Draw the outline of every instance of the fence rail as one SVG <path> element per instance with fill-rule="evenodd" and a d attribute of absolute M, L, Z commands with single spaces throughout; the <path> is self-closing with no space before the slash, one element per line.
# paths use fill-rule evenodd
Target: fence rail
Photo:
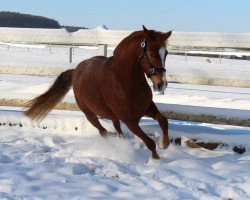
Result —
<path fill-rule="evenodd" d="M 83 45 L 94 45 L 98 46 L 101 54 L 106 56 L 107 49 L 107 45 L 116 45 L 125 37 L 132 33 L 132 31 L 116 30 L 108 30 L 100 28 L 94 29 L 80 30 L 71 34 L 64 29 L 43 29 L 21 28 L 6 28 L 2 27 L 0 30 L 0 42 L 11 43 L 35 44 L 58 45 L 76 46 Z M 213 47 L 218 48 L 226 48 L 241 49 L 250 50 L 250 33 L 226 33 L 204 32 L 180 32 L 174 31 L 168 42 L 168 46 L 170 49 L 176 47 L 194 47 L 209 48 Z"/>

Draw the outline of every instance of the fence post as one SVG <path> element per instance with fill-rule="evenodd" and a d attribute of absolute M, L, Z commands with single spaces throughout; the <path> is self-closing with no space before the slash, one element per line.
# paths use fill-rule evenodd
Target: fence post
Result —
<path fill-rule="evenodd" d="M 73 47 L 70 47 L 69 50 L 69 63 L 72 63 L 72 59 L 73 51 Z"/>
<path fill-rule="evenodd" d="M 107 57 L 107 44 L 98 44 L 99 55 Z"/>

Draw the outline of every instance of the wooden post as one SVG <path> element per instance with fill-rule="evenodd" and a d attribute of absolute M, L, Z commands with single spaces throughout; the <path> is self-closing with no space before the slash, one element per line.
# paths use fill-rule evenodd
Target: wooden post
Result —
<path fill-rule="evenodd" d="M 72 52 L 74 56 L 75 54 L 75 47 L 73 43 L 72 48 L 73 46 L 73 51 Z"/>
<path fill-rule="evenodd" d="M 73 51 L 73 47 L 70 47 L 69 50 L 69 63 L 72 63 L 72 59 Z"/>
<path fill-rule="evenodd" d="M 107 44 L 98 44 L 99 54 L 99 55 L 107 57 Z"/>

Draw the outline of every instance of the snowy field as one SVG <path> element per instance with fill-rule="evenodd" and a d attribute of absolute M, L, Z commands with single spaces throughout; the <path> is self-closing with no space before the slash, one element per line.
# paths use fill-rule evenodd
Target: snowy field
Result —
<path fill-rule="evenodd" d="M 182 121 L 170 120 L 170 135 L 171 139 L 181 138 L 181 145 L 172 143 L 168 149 L 164 150 L 157 149 L 162 160 L 156 161 L 150 158 L 150 153 L 139 139 L 134 136 L 122 125 L 127 140 L 115 138 L 103 139 L 89 123 L 81 112 L 71 111 L 54 111 L 42 122 L 38 125 L 33 123 L 23 115 L 23 108 L 0 107 L 0 199 L 132 199 L 169 200 L 176 199 L 180 200 L 185 199 L 212 199 L 239 200 L 250 199 L 250 128 Z M 221 112 L 221 109 L 227 110 L 226 115 L 236 115 L 245 118 L 249 117 L 250 103 L 250 93 L 249 88 L 237 88 L 210 86 L 175 84 L 170 83 L 165 95 L 154 94 L 154 99 L 162 108 L 167 104 L 171 106 L 198 106 L 208 112 Z M 79 61 L 97 54 L 96 48 L 76 49 L 72 64 L 68 64 L 67 51 L 47 48 L 32 49 L 16 47 L 11 47 L 8 51 L 6 46 L 0 45 L 0 66 L 31 67 L 37 66 L 62 67 L 74 67 Z M 240 78 L 249 80 L 250 69 L 249 61 L 224 59 L 220 65 L 218 59 L 211 59 L 212 63 L 207 63 L 206 58 L 198 57 L 189 57 L 186 63 L 183 56 L 169 56 L 167 60 L 167 71 L 176 70 L 182 71 L 190 66 L 194 74 L 205 70 L 209 66 L 206 72 L 210 75 Z M 42 77 L 0 74 L 0 98 L 12 98 L 29 99 L 44 91 L 55 77 Z M 157 123 L 153 119 L 143 118 L 140 123 L 141 127 L 158 142 L 161 138 L 161 131 Z M 222 144 L 212 151 L 200 148 L 196 149 L 188 147 L 187 142 L 190 137 L 206 142 L 218 142 Z M 246 153 L 238 154 L 232 150 L 236 145 L 245 147 Z M 115 131 L 108 120 L 101 120 L 102 124 L 110 131 Z M 71 91 L 63 101 L 74 102 Z M 109 54 L 113 53 L 110 49 Z"/>
<path fill-rule="evenodd" d="M 249 151 L 250 143 L 249 128 L 176 121 L 170 121 L 170 138 L 181 137 L 182 145 L 171 144 L 167 150 L 158 150 L 161 160 L 157 161 L 150 159 L 150 153 L 140 140 L 135 137 L 123 126 L 127 140 L 115 138 L 105 139 L 101 138 L 97 132 L 87 121 L 80 112 L 60 111 L 55 111 L 38 126 L 33 124 L 23 116 L 22 112 L 10 108 L 2 107 L 0 113 L 0 120 L 14 124 L 10 127 L 2 124 L 0 128 L 1 132 L 0 137 L 0 199 L 148 199 L 152 200 L 161 199 L 205 199 L 250 199 L 250 156 Z M 221 138 L 232 144 L 242 142 L 247 146 L 247 151 L 242 155 L 234 153 L 230 148 L 222 146 L 213 151 L 202 149 L 192 149 L 186 146 L 185 140 L 193 133 L 208 139 L 212 137 Z M 161 132 L 157 123 L 150 119 L 144 117 L 141 121 L 142 128 L 149 133 L 154 133 L 154 138 L 159 137 Z M 101 120 L 102 124 L 109 130 L 113 130 L 110 121 Z"/>
<path fill-rule="evenodd" d="M 176 113 L 176 117 L 180 117 L 182 115 L 194 116 L 193 121 L 197 115 L 198 119 L 208 121 L 206 122 L 211 122 L 210 118 L 212 117 L 215 119 L 212 123 L 227 123 L 228 120 L 235 125 L 241 125 L 250 126 L 250 93 L 249 88 L 227 87 L 214 86 L 181 84 L 169 83 L 164 95 L 154 93 L 154 100 L 162 113 Z M 54 81 L 56 77 L 48 76 L 34 76 L 20 75 L 0 74 L 0 103 L 3 103 L 2 105 L 7 105 L 3 102 L 9 101 L 14 102 L 13 100 L 18 99 L 18 103 L 24 100 L 31 100 L 40 94 L 45 92 Z M 63 100 L 64 103 L 75 103 L 75 100 L 72 89 Z M 174 118 L 175 114 L 172 115 Z"/>

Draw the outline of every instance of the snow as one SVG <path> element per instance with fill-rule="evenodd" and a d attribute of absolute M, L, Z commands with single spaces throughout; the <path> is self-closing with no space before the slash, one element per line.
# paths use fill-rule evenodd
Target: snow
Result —
<path fill-rule="evenodd" d="M 220 136 L 231 135 L 230 141 L 244 141 L 247 147 L 247 152 L 241 155 L 235 153 L 229 148 L 224 147 L 211 151 L 203 149 L 189 149 L 184 142 L 179 147 L 173 144 L 166 150 L 157 149 L 162 160 L 156 161 L 151 159 L 149 152 L 138 138 L 134 137 L 126 128 L 122 126 L 126 136 L 126 140 L 115 138 L 103 139 L 80 112 L 66 111 L 53 111 L 38 127 L 23 116 L 22 109 L 17 109 L 2 107 L 0 111 L 0 121 L 22 123 L 23 127 L 15 126 L 0 126 L 0 198 L 5 199 L 153 199 L 250 199 L 250 174 L 249 170 L 250 160 L 249 148 L 250 140 L 250 129 L 248 128 L 198 123 L 176 121 L 170 120 L 170 137 L 180 136 L 184 138 L 191 134 L 208 135 L 216 137 Z M 151 119 L 143 118 L 140 125 L 147 132 L 154 132 L 156 136 L 161 133 L 158 124 Z M 111 123 L 105 120 L 100 121 L 108 130 L 113 130 Z M 76 132 L 75 126 L 79 127 Z"/>
<path fill-rule="evenodd" d="M 172 143 L 167 150 L 156 149 L 162 159 L 158 161 L 150 159 L 150 153 L 142 142 L 122 124 L 122 128 L 126 136 L 126 140 L 115 138 L 103 139 L 87 120 L 81 112 L 53 110 L 40 124 L 33 123 L 23 115 L 23 108 L 0 107 L 0 199 L 146 199 L 151 200 L 164 199 L 250 199 L 250 174 L 249 170 L 250 162 L 250 127 L 243 127 L 171 120 L 169 124 L 169 134 L 172 139 L 181 138 L 181 146 Z M 163 110 L 173 109 L 183 111 L 187 113 L 212 113 L 246 119 L 250 119 L 250 88 L 225 87 L 201 85 L 191 85 L 170 83 L 164 96 L 154 92 L 154 100 L 159 108 Z M 52 47 L 51 52 L 49 47 L 35 49 L 30 46 L 11 46 L 8 51 L 6 45 L 0 45 L 0 66 L 15 70 L 26 71 L 35 67 L 39 70 L 58 68 L 73 68 L 80 61 L 97 54 L 98 49 L 91 47 L 74 48 L 73 64 L 68 64 L 68 49 Z M 241 81 L 249 81 L 249 61 L 223 59 L 219 65 L 219 59 L 209 58 L 212 63 L 207 63 L 205 58 L 188 56 L 186 63 L 183 56 L 169 55 L 166 64 L 169 75 L 173 74 L 196 77 L 202 74 L 207 77 L 211 77 Z M 0 98 L 15 99 L 30 99 L 45 91 L 54 80 L 55 76 L 33 76 L 0 74 Z M 160 128 L 157 122 L 148 118 L 143 118 L 140 123 L 143 130 L 158 142 L 162 137 Z M 202 148 L 194 149 L 187 147 L 187 141 L 191 138 L 204 142 L 217 142 L 221 144 L 213 152 Z M 247 151 L 243 154 L 237 154 L 231 149 L 235 146 L 243 146 Z M 100 122 L 110 131 L 114 131 L 112 124 L 107 119 Z M 73 94 L 71 90 L 63 101 L 67 102 L 75 102 Z M 112 47 L 107 53 L 112 54 Z"/>
<path fill-rule="evenodd" d="M 249 88 L 225 87 L 215 86 L 193 85 L 169 83 L 164 95 L 155 93 L 153 98 L 161 112 L 167 112 L 180 113 L 177 115 L 187 115 L 191 116 L 195 115 L 205 119 L 206 119 L 214 115 L 218 123 L 222 120 L 233 120 L 237 123 L 245 120 L 244 124 L 249 126 L 250 114 L 250 93 Z M 0 74 L 0 100 L 5 99 L 14 100 L 12 99 L 25 100 L 30 100 L 46 91 L 53 82 L 56 77 L 46 76 L 38 76 L 14 75 Z M 75 103 L 75 100 L 72 89 L 71 89 L 62 102 Z M 217 119 L 221 117 L 221 120 Z"/>
<path fill-rule="evenodd" d="M 24 47 L 31 48 L 44 48 L 47 46 L 43 45 L 36 45 L 26 44 L 22 44 L 8 43 L 0 42 L 0 45 L 4 45 L 8 46 L 17 47 L 26 48 Z"/>
<path fill-rule="evenodd" d="M 250 56 L 250 53 L 248 52 L 236 52 L 238 51 L 232 52 L 226 52 L 210 51 L 188 51 L 185 53 L 190 54 L 205 54 L 210 55 L 208 54 L 213 55 L 220 55 L 231 56 L 235 56 L 240 58 L 244 56 Z"/>

